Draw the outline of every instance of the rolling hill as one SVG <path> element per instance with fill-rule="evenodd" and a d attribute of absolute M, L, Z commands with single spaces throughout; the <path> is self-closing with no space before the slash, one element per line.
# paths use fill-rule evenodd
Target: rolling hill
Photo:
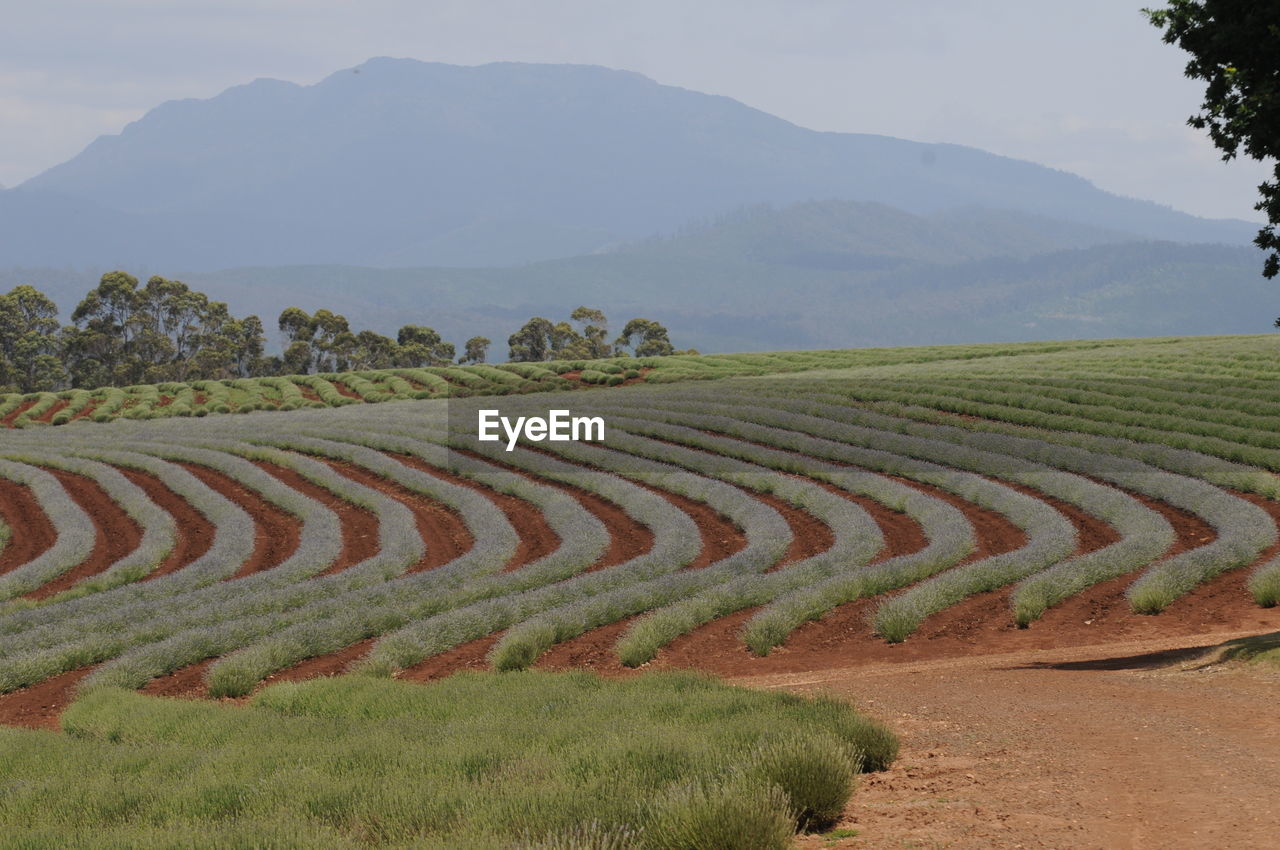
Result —
<path fill-rule="evenodd" d="M 670 327 L 677 346 L 722 351 L 1183 334 L 1264 332 L 1276 311 L 1274 287 L 1260 277 L 1256 249 L 1223 245 L 1141 241 L 1131 234 L 1022 214 L 974 209 L 921 216 L 870 203 L 828 201 L 746 208 L 665 237 L 640 240 L 603 252 L 512 267 L 385 269 L 339 265 L 253 267 L 180 275 L 163 266 L 130 266 L 134 274 L 176 276 L 230 304 L 235 314 L 257 313 L 271 326 L 285 305 L 344 313 L 354 325 L 391 333 L 407 322 L 429 324 L 456 343 L 478 333 L 495 340 L 494 355 L 505 356 L 505 338 L 531 315 L 562 317 L 580 303 L 601 307 L 618 327 L 634 316 L 658 318 Z M 0 269 L 0 289 L 33 282 L 51 294 L 67 314 L 107 267 L 76 270 Z"/>

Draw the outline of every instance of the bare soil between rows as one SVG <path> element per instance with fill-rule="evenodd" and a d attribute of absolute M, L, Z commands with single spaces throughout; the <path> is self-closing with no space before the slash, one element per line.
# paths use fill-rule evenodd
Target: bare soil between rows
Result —
<path fill-rule="evenodd" d="M 98 484 L 88 477 L 50 468 L 46 468 L 63 486 L 69 496 L 89 517 L 94 525 L 95 541 L 89 557 L 62 575 L 25 595 L 27 599 L 39 600 L 47 598 L 71 587 L 82 580 L 102 573 L 119 559 L 132 552 L 140 545 L 143 530 Z"/>

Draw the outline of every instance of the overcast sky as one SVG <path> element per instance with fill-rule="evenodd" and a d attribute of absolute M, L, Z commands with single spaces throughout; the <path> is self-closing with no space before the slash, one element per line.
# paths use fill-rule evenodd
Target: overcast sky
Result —
<path fill-rule="evenodd" d="M 377 55 L 465 64 L 506 61 L 591 63 L 641 72 L 660 82 L 727 96 L 812 129 L 877 133 L 924 141 L 961 143 L 1079 173 L 1110 192 L 1157 201 L 1202 216 L 1260 219 L 1252 207 L 1265 167 L 1252 161 L 1224 164 L 1209 143 L 1184 123 L 1200 101 L 1201 85 L 1183 78 L 1184 53 L 1163 43 L 1138 10 L 1159 0 L 744 0 L 202 0 L 0 0 L 0 184 L 12 186 L 72 156 L 100 134 L 113 133 L 166 99 L 213 96 L 227 87 L 264 76 L 308 83 Z"/>

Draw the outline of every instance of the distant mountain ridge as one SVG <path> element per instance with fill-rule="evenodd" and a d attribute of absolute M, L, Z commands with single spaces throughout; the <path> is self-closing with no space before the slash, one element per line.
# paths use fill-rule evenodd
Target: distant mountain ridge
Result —
<path fill-rule="evenodd" d="M 504 266 L 594 252 L 755 204 L 785 205 L 821 199 L 878 203 L 910 214 L 931 215 L 973 207 L 1046 217 L 1149 239 L 1246 244 L 1256 227 L 1245 222 L 1204 220 L 1148 202 L 1112 196 L 1075 175 L 961 146 L 919 143 L 881 136 L 810 131 L 730 99 L 657 84 L 638 74 L 590 66 L 499 63 L 471 68 L 380 57 L 309 86 L 257 79 L 209 99 L 165 102 L 114 136 L 101 136 L 76 157 L 0 194 L 0 265 L 148 265 L 198 272 L 233 266 L 314 263 L 377 266 Z"/>
<path fill-rule="evenodd" d="M 1260 332 L 1270 325 L 1276 302 L 1274 286 L 1259 275 L 1259 252 L 1252 247 L 1143 241 L 1123 233 L 1028 215 L 975 209 L 918 216 L 871 203 L 826 201 L 744 208 L 665 237 L 640 240 L 597 253 L 506 268 L 375 268 L 341 265 L 250 267 L 183 275 L 156 266 L 132 267 L 134 274 L 176 276 L 230 305 L 234 314 L 257 313 L 270 328 L 283 307 L 326 308 L 345 314 L 354 326 L 391 333 L 407 322 L 431 325 L 456 345 L 477 334 L 495 340 L 494 356 L 505 356 L 504 340 L 532 315 L 562 317 L 581 303 L 604 309 L 616 328 L 634 316 L 657 318 L 669 326 L 677 345 L 708 351 L 731 351 L 1097 337 Z M 52 295 L 67 315 L 100 273 L 0 268 L 0 289 L 33 282 Z"/>

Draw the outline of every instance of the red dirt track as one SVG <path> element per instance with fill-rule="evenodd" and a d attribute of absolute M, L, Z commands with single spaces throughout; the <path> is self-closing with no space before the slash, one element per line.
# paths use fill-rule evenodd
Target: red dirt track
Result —
<path fill-rule="evenodd" d="M 157 478 L 146 473 L 121 467 L 121 473 L 146 492 L 153 502 L 172 516 L 178 531 L 173 551 L 143 580 L 148 580 L 180 570 L 205 554 L 212 545 L 215 534 L 214 525 L 187 502 L 167 487 Z"/>
<path fill-rule="evenodd" d="M 35 419 L 34 421 L 46 423 L 51 423 L 54 416 L 69 405 L 70 401 L 66 399 L 59 399 L 43 414 Z"/>
<path fill-rule="evenodd" d="M 256 465 L 292 488 L 320 503 L 337 515 L 340 523 L 343 543 L 341 551 L 335 563 L 320 574 L 327 575 L 339 572 L 376 554 L 379 549 L 379 529 L 377 517 L 369 511 L 347 502 L 327 489 L 313 483 L 292 469 L 259 460 Z M 253 560 L 237 576 L 246 575 L 277 565 L 296 549 L 298 541 L 298 520 L 280 509 L 272 508 L 283 519 L 291 536 L 286 552 L 278 541 L 265 541 L 272 554 L 265 566 L 251 567 Z M 260 553 L 255 549 L 254 558 Z"/>
<path fill-rule="evenodd" d="M 142 540 L 142 530 L 134 520 L 125 513 L 96 482 L 84 476 L 55 469 L 46 469 L 58 479 L 69 495 L 92 519 L 95 529 L 95 544 L 88 558 L 58 578 L 25 595 L 27 599 L 44 599 L 70 588 L 80 581 L 103 572 L 119 559 L 136 549 Z"/>
<path fill-rule="evenodd" d="M 30 561 L 50 548 L 56 539 L 56 532 L 29 488 L 6 479 L 0 479 L 0 513 L 11 532 L 11 538 L 0 553 L 0 574 L 6 573 Z"/>
<path fill-rule="evenodd" d="M 636 520 L 622 508 L 590 491 L 561 482 L 538 478 L 524 470 L 495 461 L 465 450 L 458 450 L 460 454 L 485 462 L 538 484 L 555 488 L 573 497 L 586 510 L 591 513 L 610 531 L 610 542 L 606 550 L 599 559 L 589 567 L 588 572 L 622 563 L 649 550 L 653 543 L 653 533 L 645 526 Z M 525 558 L 518 552 L 506 569 L 511 570 L 532 562 L 534 558 Z M 545 550 L 544 554 L 548 554 L 559 546 L 559 540 L 556 536 L 556 547 Z M 553 537 L 556 533 L 548 526 L 547 530 Z"/>
<path fill-rule="evenodd" d="M 14 421 L 20 416 L 38 403 L 38 399 L 31 399 L 22 402 L 20 405 L 0 420 L 0 424 L 8 427 L 12 426 Z"/>
<path fill-rule="evenodd" d="M 238 578 L 276 566 L 296 550 L 300 534 L 299 521 L 291 515 L 267 501 L 259 494 L 227 476 L 209 468 L 192 463 L 179 463 L 180 466 L 218 493 L 239 506 L 252 517 L 255 524 L 255 544 L 251 556 L 232 577 Z M 269 465 L 258 464 L 270 472 Z"/>
<path fill-rule="evenodd" d="M 421 560 L 407 569 L 408 573 L 424 571 L 443 565 L 466 553 L 474 546 L 474 538 L 459 515 L 454 511 L 396 483 L 349 463 L 329 461 L 328 465 L 341 474 L 404 504 L 414 515 L 418 532 L 426 544 L 426 552 Z"/>
<path fill-rule="evenodd" d="M 62 711 L 74 699 L 76 685 L 93 670 L 92 666 L 67 672 L 26 688 L 0 695 L 0 725 L 17 726 L 36 729 L 59 730 L 58 719 Z"/>
<path fill-rule="evenodd" d="M 438 477 L 445 481 L 477 491 L 494 503 L 504 514 L 517 533 L 520 542 L 515 553 L 505 569 L 515 569 L 555 551 L 560 545 L 559 538 L 536 507 L 526 501 L 481 485 L 472 480 L 448 471 L 434 467 L 418 458 L 407 455 L 391 454 L 393 458 L 407 466 Z"/>
<path fill-rule="evenodd" d="M 199 698 L 206 694 L 204 678 L 207 671 L 218 659 L 210 658 L 197 663 L 183 667 L 167 675 L 152 680 L 140 690 L 144 693 L 155 696 L 187 698 Z"/>

